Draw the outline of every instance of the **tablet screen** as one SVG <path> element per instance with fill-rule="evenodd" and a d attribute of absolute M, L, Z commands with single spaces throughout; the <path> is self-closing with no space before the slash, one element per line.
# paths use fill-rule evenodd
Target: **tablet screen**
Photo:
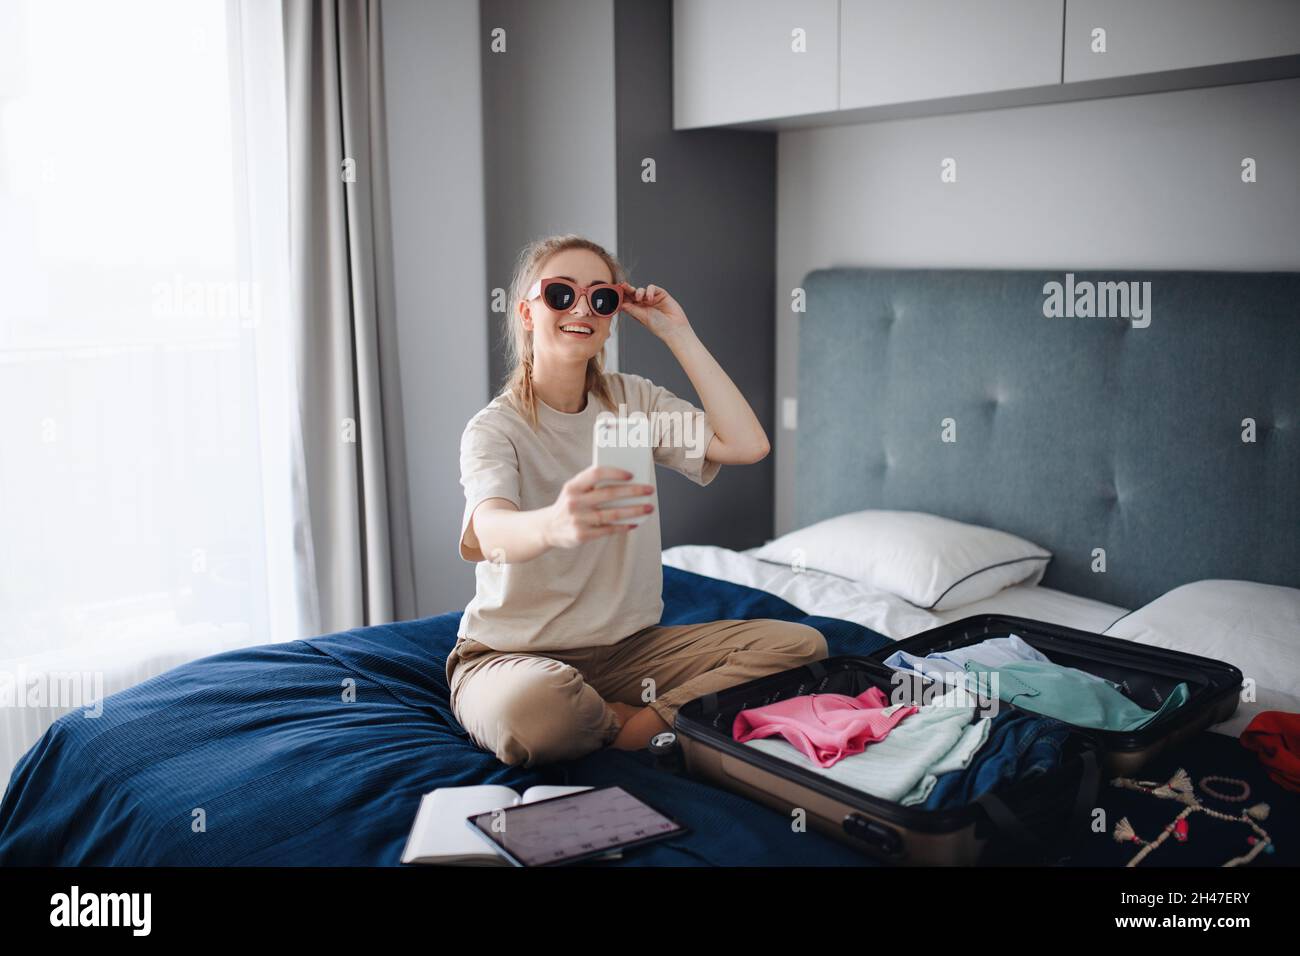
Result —
<path fill-rule="evenodd" d="M 555 864 L 603 854 L 619 849 L 686 832 L 684 827 L 619 787 L 605 787 L 476 815 L 468 819 L 470 825 L 515 861 L 525 866 Z"/>

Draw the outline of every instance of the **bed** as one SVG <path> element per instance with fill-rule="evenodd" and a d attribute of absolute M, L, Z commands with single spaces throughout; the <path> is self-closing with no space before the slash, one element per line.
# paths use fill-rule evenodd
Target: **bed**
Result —
<path fill-rule="evenodd" d="M 58 720 L 16 767 L 0 808 L 0 866 L 396 866 L 422 794 L 436 787 L 491 783 L 522 789 L 540 783 L 619 785 L 647 797 L 690 828 L 690 835 L 640 850 L 599 866 L 762 865 L 871 866 L 874 861 L 815 832 L 793 833 L 786 817 L 734 794 L 655 768 L 646 755 L 603 750 L 579 760 L 538 769 L 508 768 L 471 744 L 451 713 L 442 667 L 460 619 L 457 613 L 292 642 L 237 650 L 187 664 L 108 698 L 97 720 L 74 712 Z M 665 624 L 737 617 L 769 617 L 807 623 L 824 633 L 832 654 L 863 653 L 889 644 L 889 639 L 854 622 L 808 614 L 768 592 L 664 566 Z M 1289 796 L 1263 776 L 1251 755 L 1228 736 L 1204 734 L 1188 767 L 1192 773 L 1212 772 L 1251 778 L 1259 798 L 1285 803 Z M 1211 821 L 1201 839 L 1152 861 L 1153 865 L 1213 865 L 1232 855 L 1239 836 L 1231 826 Z M 1104 795 L 1102 806 L 1135 821 L 1159 820 L 1164 808 L 1118 790 Z M 1100 838 L 1082 847 L 1073 865 L 1123 865 L 1126 848 Z M 1300 846 L 1300 815 L 1287 814 L 1267 826 L 1282 847 Z M 1151 772 L 1171 774 L 1183 756 L 1166 755 Z M 1295 853 L 1278 854 L 1259 865 L 1295 863 Z"/>
<path fill-rule="evenodd" d="M 1177 585 L 1203 577 L 1233 577 L 1295 587 L 1300 581 L 1300 551 L 1298 509 L 1300 386 L 1293 369 L 1300 348 L 1300 281 L 1292 274 L 1160 273 L 1105 276 L 1154 281 L 1157 307 L 1147 329 L 1103 319 L 1044 319 L 1041 289 L 1054 273 L 831 269 L 807 277 L 808 310 L 801 320 L 797 487 L 799 524 L 868 507 L 917 509 L 1013 532 L 1049 547 L 1054 555 L 1040 586 L 1008 590 L 981 606 L 930 612 L 882 591 L 761 566 L 743 552 L 698 546 L 665 552 L 664 624 L 758 616 L 805 622 L 824 633 L 832 654 L 861 653 L 978 609 L 1012 610 L 1095 630 Z M 16 766 L 0 806 L 0 865 L 396 865 L 422 793 L 442 785 L 620 784 L 647 797 L 692 828 L 688 836 L 594 865 L 873 865 L 870 859 L 815 833 L 792 834 L 787 818 L 743 798 L 654 768 L 646 755 L 604 751 L 540 770 L 506 767 L 472 745 L 450 711 L 443 667 L 460 619 L 453 614 L 232 651 L 187 664 L 106 699 L 99 719 L 74 712 L 58 720 Z M 1207 732 L 1144 770 L 1153 780 L 1183 770 L 1249 778 L 1258 798 L 1283 808 L 1297 804 L 1229 734 Z M 1237 851 L 1241 834 L 1207 820 L 1194 841 L 1154 856 L 1146 865 L 1217 865 Z M 1165 807 L 1134 793 L 1106 791 L 1101 805 L 1147 829 L 1166 823 Z M 1267 823 L 1280 850 L 1254 865 L 1300 863 L 1299 814 L 1286 811 Z M 1066 862 L 1085 866 L 1121 866 L 1132 854 L 1102 833 Z M 1240 421 L 1253 417 L 1260 440 L 1242 449 Z M 956 443 L 938 439 L 943 419 L 956 421 Z M 1106 550 L 1107 572 L 1092 571 L 1097 547 Z"/>
<path fill-rule="evenodd" d="M 772 593 L 810 613 L 851 621 L 896 641 L 963 618 L 986 614 L 1028 618 L 1062 625 L 1085 631 L 1123 637 L 1124 630 L 1115 626 L 1131 618 L 1133 610 L 1036 584 L 1016 584 L 989 597 L 944 610 L 925 610 L 884 589 L 812 569 L 793 570 L 788 566 L 755 557 L 758 547 L 739 551 L 714 546 L 684 545 L 667 549 L 662 557 L 665 565 Z M 1236 739 L 1256 714 L 1269 709 L 1300 713 L 1300 694 L 1258 688 L 1256 699 L 1241 702 L 1232 718 L 1211 726 L 1209 731 Z M 1192 639 L 1162 645 L 1233 662 L 1249 674 L 1253 669 L 1246 664 L 1260 655 L 1237 655 L 1203 647 Z M 1278 660 L 1275 666 L 1292 668 L 1292 685 L 1300 685 L 1300 664 Z M 1300 620 L 1294 628 L 1296 651 L 1290 657 L 1300 656 Z"/>
<path fill-rule="evenodd" d="M 520 790 L 540 783 L 615 784 L 646 795 L 692 829 L 689 837 L 645 848 L 612 865 L 862 865 L 862 856 L 816 834 L 793 834 L 786 819 L 744 799 L 655 769 L 645 755 L 604 750 L 570 763 L 538 769 L 510 768 L 474 746 L 451 713 L 443 668 L 461 616 L 456 613 L 303 640 L 232 651 L 187 664 L 105 699 L 102 716 L 89 720 L 76 711 L 58 720 L 16 766 L 0 808 L 0 866 L 37 865 L 115 866 L 397 865 L 422 794 L 437 787 L 492 783 Z M 870 650 L 888 641 L 854 623 L 808 615 L 768 593 L 666 567 L 664 574 L 665 623 L 686 623 L 732 617 L 769 617 L 810 623 L 841 653 Z"/>
<path fill-rule="evenodd" d="M 995 606 L 1111 634 L 1120 617 L 1102 628 L 1108 614 L 1143 608 L 1178 587 L 1210 578 L 1300 588 L 1300 331 L 1300 272 L 1261 272 L 916 270 L 831 268 L 804 277 L 807 311 L 800 319 L 795 524 L 799 527 L 864 508 L 914 510 L 1015 534 L 1053 553 L 1038 590 L 1012 589 L 996 596 Z M 1044 302 L 1052 283 L 1093 290 L 1146 283 L 1149 323 L 1099 317 L 1047 318 Z M 1245 703 L 1219 733 L 1237 735 L 1259 706 Z M 1300 711 L 1296 695 L 1274 695 L 1268 704 Z M 968 605 L 951 612 L 966 616 L 981 609 Z"/>
<path fill-rule="evenodd" d="M 896 641 L 965 617 L 987 613 L 1027 617 L 1100 633 L 1129 612 L 1124 608 L 1035 584 L 1010 586 L 990 598 L 961 605 L 956 608 L 933 611 L 920 608 L 888 590 L 810 569 L 795 571 L 786 566 L 754 557 L 755 548 L 741 551 L 706 545 L 683 545 L 664 550 L 664 565 L 771 592 L 795 605 L 823 615 L 852 621 Z"/>

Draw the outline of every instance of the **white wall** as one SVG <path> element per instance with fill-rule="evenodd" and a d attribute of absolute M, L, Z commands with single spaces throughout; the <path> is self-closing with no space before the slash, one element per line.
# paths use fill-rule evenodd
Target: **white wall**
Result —
<path fill-rule="evenodd" d="M 418 611 L 422 616 L 463 608 L 474 590 L 473 565 L 461 560 L 456 547 L 464 500 L 459 483 L 459 441 L 466 421 L 485 403 L 488 377 L 487 334 L 467 334 L 467 328 L 482 329 L 488 285 L 485 262 L 484 198 L 480 58 L 482 45 L 478 0 L 384 0 L 383 37 L 397 311 Z"/>
<path fill-rule="evenodd" d="M 777 239 L 777 399 L 797 394 L 797 320 L 790 311 L 790 293 L 810 270 L 829 266 L 1096 269 L 1300 270 L 1300 79 L 779 133 Z M 776 436 L 776 534 L 791 530 L 794 511 L 795 433 L 778 428 Z M 1258 161 L 1258 183 L 1242 184 L 1239 163 L 1249 155 Z M 940 163 L 946 156 L 957 159 L 957 182 L 940 183 Z"/>

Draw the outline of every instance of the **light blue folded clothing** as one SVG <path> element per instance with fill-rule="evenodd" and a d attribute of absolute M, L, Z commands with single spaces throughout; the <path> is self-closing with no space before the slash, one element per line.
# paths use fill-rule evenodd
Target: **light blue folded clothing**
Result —
<path fill-rule="evenodd" d="M 1047 657 L 1014 634 L 1003 637 L 991 638 L 969 646 L 937 652 L 922 657 L 898 650 L 883 662 L 896 670 L 911 670 L 933 679 L 942 680 L 944 674 L 966 674 L 966 662 L 975 658 L 994 669 L 999 665 L 1022 661 L 1053 663 Z M 1111 682 L 1087 672 L 1071 668 L 1065 668 L 1082 677 L 1111 686 Z"/>
<path fill-rule="evenodd" d="M 778 738 L 747 740 L 746 745 L 806 768 L 857 790 L 906 805 L 924 803 L 940 774 L 965 768 L 988 737 L 990 718 L 975 718 L 976 700 L 964 687 L 957 686 L 923 706 L 897 724 L 883 740 L 869 744 L 863 752 L 843 758 L 828 768 L 819 767 L 787 742 Z"/>

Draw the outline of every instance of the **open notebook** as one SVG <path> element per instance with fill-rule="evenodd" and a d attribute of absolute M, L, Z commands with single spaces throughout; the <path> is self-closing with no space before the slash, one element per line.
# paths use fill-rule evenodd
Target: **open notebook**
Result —
<path fill-rule="evenodd" d="M 494 851 L 482 837 L 472 831 L 466 822 L 468 817 L 501 808 L 531 803 L 592 789 L 586 786 L 534 786 L 519 794 L 505 786 L 481 785 L 477 786 L 435 789 L 423 796 L 401 859 L 402 864 L 413 863 L 452 865 L 510 865 L 508 860 Z M 622 854 L 615 850 L 605 858 L 619 858 Z"/>

